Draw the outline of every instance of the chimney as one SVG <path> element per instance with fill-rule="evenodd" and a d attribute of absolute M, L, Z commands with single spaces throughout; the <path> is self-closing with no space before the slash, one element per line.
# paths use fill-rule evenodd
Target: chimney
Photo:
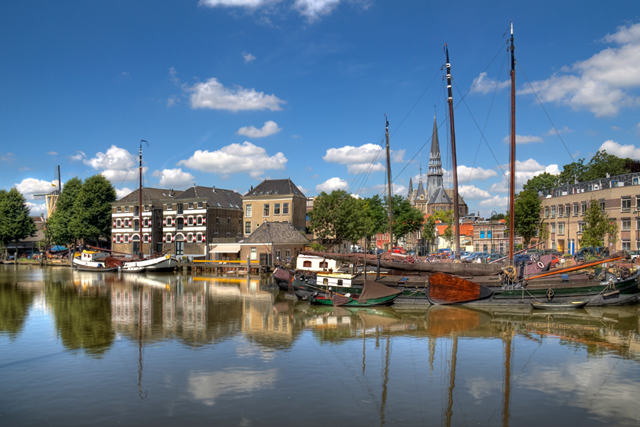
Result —
<path fill-rule="evenodd" d="M 212 189 L 215 194 L 216 190 L 215 186 L 212 187 L 212 188 Z"/>

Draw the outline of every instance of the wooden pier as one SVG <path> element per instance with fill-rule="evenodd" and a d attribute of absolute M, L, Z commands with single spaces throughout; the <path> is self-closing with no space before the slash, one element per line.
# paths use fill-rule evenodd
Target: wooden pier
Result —
<path fill-rule="evenodd" d="M 272 266 L 262 264 L 258 261 L 253 261 L 209 260 L 194 260 L 190 262 L 179 262 L 177 269 L 182 270 L 198 272 L 212 272 L 219 275 L 259 275 L 271 271 Z"/>

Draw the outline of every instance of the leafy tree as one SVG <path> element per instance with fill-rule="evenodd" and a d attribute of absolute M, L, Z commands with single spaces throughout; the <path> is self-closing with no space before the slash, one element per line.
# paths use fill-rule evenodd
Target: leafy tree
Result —
<path fill-rule="evenodd" d="M 640 172 L 640 160 L 631 159 L 627 158 L 626 161 L 625 165 L 625 169 L 627 169 L 629 173 L 635 173 Z"/>
<path fill-rule="evenodd" d="M 436 216 L 432 214 L 427 217 L 425 221 L 422 234 L 425 241 L 428 245 L 434 245 L 436 238 L 436 220 L 437 222 Z"/>
<path fill-rule="evenodd" d="M 6 246 L 12 242 L 16 244 L 17 249 L 17 242 L 27 237 L 34 236 L 37 230 L 33 218 L 30 217 L 30 211 L 23 196 L 16 188 L 12 188 L 9 192 L 3 192 L 0 196 L 0 241 Z M 17 262 L 17 251 L 13 261 Z"/>
<path fill-rule="evenodd" d="M 500 219 L 505 219 L 505 214 L 503 213 L 498 213 L 494 215 L 492 215 L 489 219 L 489 220 L 493 221 L 502 220 Z"/>
<path fill-rule="evenodd" d="M 404 236 L 409 233 L 415 232 L 421 229 L 424 222 L 424 214 L 418 209 L 412 206 L 410 202 L 405 198 L 399 195 L 395 195 L 392 199 L 392 207 L 393 221 L 392 228 L 394 237 L 398 238 Z"/>
<path fill-rule="evenodd" d="M 350 238 L 357 234 L 352 228 L 358 225 L 354 223 L 358 214 L 357 204 L 356 200 L 344 190 L 334 190 L 329 194 L 322 192 L 314 201 L 314 208 L 308 213 L 310 222 L 310 228 L 323 245 L 329 245 L 341 242 L 342 240 Z"/>
<path fill-rule="evenodd" d="M 15 339 L 23 327 L 28 314 L 29 309 L 34 297 L 34 293 L 32 292 L 21 290 L 16 284 L 4 283 L 0 285 L 0 294 L 3 296 L 0 299 L 0 335 L 7 334 L 11 340 Z"/>
<path fill-rule="evenodd" d="M 110 238 L 111 225 L 111 203 L 116 200 L 116 193 L 111 183 L 102 174 L 97 174 L 86 179 L 80 190 L 77 194 L 73 206 L 73 213 L 68 228 L 72 236 L 78 239 L 97 242 L 100 237 Z"/>
<path fill-rule="evenodd" d="M 64 186 L 56 204 L 56 209 L 48 220 L 46 232 L 50 241 L 60 245 L 67 245 L 75 241 L 79 237 L 73 235 L 70 229 L 70 225 L 71 219 L 74 215 L 73 207 L 78 194 L 82 187 L 82 181 L 76 177 L 67 181 Z"/>
<path fill-rule="evenodd" d="M 583 164 L 585 159 L 580 159 L 577 161 L 563 166 L 563 170 L 558 177 L 558 185 L 569 185 L 574 184 L 577 179 L 578 182 L 582 182 L 585 180 L 584 177 L 588 169 L 587 165 Z"/>
<path fill-rule="evenodd" d="M 626 167 L 627 161 L 631 159 L 624 159 L 608 153 L 604 150 L 601 150 L 596 153 L 589 162 L 587 166 L 588 169 L 583 176 L 583 180 L 587 181 L 605 178 L 609 173 L 609 176 L 613 176 L 628 173 L 629 171 Z"/>
<path fill-rule="evenodd" d="M 436 220 L 440 220 L 442 223 L 447 225 L 444 232 L 442 237 L 450 244 L 454 241 L 454 232 L 452 228 L 454 218 L 453 217 L 453 211 L 449 210 L 450 211 L 436 211 L 433 215 Z"/>
<path fill-rule="evenodd" d="M 388 221 L 388 217 L 383 200 L 377 194 L 372 197 L 363 199 L 363 205 L 362 205 L 364 216 L 364 238 L 371 239 L 375 234 L 384 232 L 387 227 Z"/>
<path fill-rule="evenodd" d="M 535 236 L 539 229 L 541 221 L 540 214 L 541 202 L 537 194 L 531 190 L 523 191 L 517 194 L 514 203 L 514 231 L 523 238 L 524 244 L 528 246 L 531 239 Z M 506 223 L 508 229 L 508 218 Z"/>
<path fill-rule="evenodd" d="M 538 235 L 540 242 L 546 242 L 549 238 L 550 234 L 548 224 L 543 221 L 540 225 Z"/>
<path fill-rule="evenodd" d="M 618 240 L 618 233 L 619 229 L 617 224 L 616 221 L 610 221 L 609 224 L 609 228 L 607 232 L 608 240 L 609 244 L 615 246 Z"/>
<path fill-rule="evenodd" d="M 527 181 L 527 182 L 523 187 L 524 190 L 529 190 L 533 191 L 537 194 L 541 194 L 544 196 L 549 195 L 553 189 L 558 186 L 558 176 L 545 172 L 535 176 Z"/>
<path fill-rule="evenodd" d="M 592 199 L 584 217 L 584 224 L 582 236 L 580 243 L 581 246 L 603 246 L 604 236 L 608 234 L 611 230 L 611 225 L 606 212 L 601 211 L 599 201 Z M 615 234 L 617 235 L 617 229 Z"/>

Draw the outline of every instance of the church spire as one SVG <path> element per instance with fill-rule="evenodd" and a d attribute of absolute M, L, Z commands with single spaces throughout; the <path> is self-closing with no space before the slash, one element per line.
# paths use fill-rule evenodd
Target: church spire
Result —
<path fill-rule="evenodd" d="M 437 188 L 443 186 L 443 175 L 441 161 L 441 155 L 439 145 L 437 122 L 435 115 L 434 116 L 433 130 L 429 164 L 427 176 L 427 187 L 426 191 L 429 196 L 430 197 Z"/>

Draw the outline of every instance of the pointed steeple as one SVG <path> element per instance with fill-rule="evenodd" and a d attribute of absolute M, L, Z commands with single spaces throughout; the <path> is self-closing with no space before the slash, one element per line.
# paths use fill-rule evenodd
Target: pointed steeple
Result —
<path fill-rule="evenodd" d="M 412 198 L 413 189 L 412 178 L 411 176 L 410 178 L 408 191 L 408 195 L 407 198 L 410 199 Z"/>
<path fill-rule="evenodd" d="M 418 188 L 417 190 L 415 199 L 418 200 L 426 200 L 428 199 L 427 194 L 425 191 L 422 180 L 422 168 L 420 164 L 420 171 Z"/>
<path fill-rule="evenodd" d="M 430 199 L 433 192 L 438 188 L 443 186 L 443 174 L 441 166 L 441 158 L 436 117 L 434 114 L 434 119 L 432 139 L 428 172 L 427 175 L 427 187 L 426 191 Z"/>

